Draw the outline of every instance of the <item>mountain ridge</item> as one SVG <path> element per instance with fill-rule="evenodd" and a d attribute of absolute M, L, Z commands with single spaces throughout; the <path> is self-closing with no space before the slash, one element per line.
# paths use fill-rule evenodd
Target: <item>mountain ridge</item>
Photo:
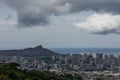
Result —
<path fill-rule="evenodd" d="M 46 48 L 42 48 L 44 47 L 42 45 L 38 45 L 40 46 L 26 48 L 22 49 L 17 50 L 19 49 L 5 50 L 0 50 L 0 55 L 3 56 L 15 56 L 13 55 L 20 56 L 46 56 L 59 55 L 59 54 L 52 51 Z"/>

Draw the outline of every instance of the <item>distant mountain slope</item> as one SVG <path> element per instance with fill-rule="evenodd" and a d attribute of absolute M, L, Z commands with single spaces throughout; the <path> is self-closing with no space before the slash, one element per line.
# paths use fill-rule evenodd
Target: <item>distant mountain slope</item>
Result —
<path fill-rule="evenodd" d="M 59 54 L 45 48 L 44 49 L 41 45 L 33 48 L 29 48 L 18 50 L 0 50 L 0 55 L 3 56 L 15 56 L 13 55 L 20 56 L 46 56 L 59 55 Z"/>

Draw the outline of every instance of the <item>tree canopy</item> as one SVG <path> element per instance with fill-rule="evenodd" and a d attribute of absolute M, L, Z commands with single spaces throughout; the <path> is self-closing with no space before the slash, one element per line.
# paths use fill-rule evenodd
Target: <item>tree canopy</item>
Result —
<path fill-rule="evenodd" d="M 65 74 L 61 76 L 62 75 L 58 75 L 52 72 L 46 71 L 40 71 L 30 70 L 32 71 L 27 70 L 23 70 L 17 69 L 17 65 L 18 67 L 19 65 L 15 63 L 10 63 L 6 64 L 0 63 L 0 80 L 83 80 L 81 76 L 79 75 L 74 76 L 70 74 Z"/>

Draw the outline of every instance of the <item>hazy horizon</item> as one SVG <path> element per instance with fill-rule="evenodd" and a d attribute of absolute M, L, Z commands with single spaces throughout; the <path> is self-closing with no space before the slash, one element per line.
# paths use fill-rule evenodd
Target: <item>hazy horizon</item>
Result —
<path fill-rule="evenodd" d="M 43 45 L 42 44 L 43 48 L 52 49 L 50 50 L 55 49 L 120 49 L 120 47 L 46 47 Z M 12 47 L 11 46 L 7 47 L 9 46 L 5 47 L 0 47 L 0 50 L 17 50 L 29 48 L 34 48 L 40 45 L 35 45 L 37 46 L 26 46 L 22 47 L 24 46 L 18 46 L 20 47 L 16 46 Z"/>

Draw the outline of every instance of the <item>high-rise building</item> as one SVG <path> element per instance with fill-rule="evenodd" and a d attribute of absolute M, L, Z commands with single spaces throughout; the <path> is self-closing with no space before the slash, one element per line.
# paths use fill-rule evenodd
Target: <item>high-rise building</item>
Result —
<path fill-rule="evenodd" d="M 102 69 L 103 67 L 103 54 L 101 53 L 97 53 L 96 56 L 96 61 L 95 61 L 97 69 Z"/>
<path fill-rule="evenodd" d="M 13 62 L 16 63 L 17 63 L 17 56 L 13 56 Z"/>

